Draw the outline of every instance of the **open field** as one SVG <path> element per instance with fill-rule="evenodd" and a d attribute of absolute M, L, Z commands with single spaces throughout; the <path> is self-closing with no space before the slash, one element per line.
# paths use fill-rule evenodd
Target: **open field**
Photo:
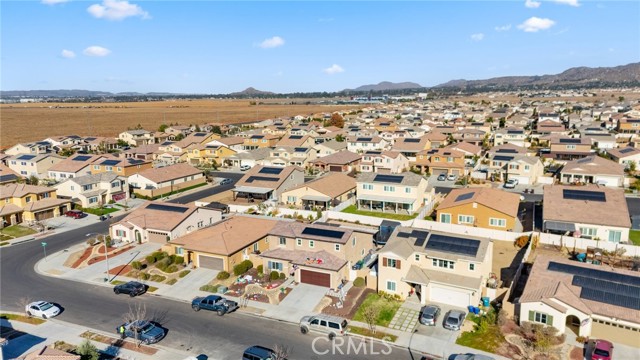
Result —
<path fill-rule="evenodd" d="M 156 131 L 161 124 L 177 123 L 181 125 L 213 123 L 239 123 L 279 117 L 289 117 L 299 115 L 307 116 L 340 110 L 354 110 L 363 106 L 351 105 L 304 105 L 309 99 L 289 99 L 255 100 L 264 104 L 251 105 L 249 100 L 225 100 L 205 99 L 203 100 L 172 100 L 153 102 L 109 103 L 53 103 L 5 104 L 0 106 L 0 148 L 7 148 L 17 143 L 40 140 L 48 137 L 74 134 L 82 136 L 108 136 L 115 137 L 119 133 L 140 124 L 146 129 Z"/>

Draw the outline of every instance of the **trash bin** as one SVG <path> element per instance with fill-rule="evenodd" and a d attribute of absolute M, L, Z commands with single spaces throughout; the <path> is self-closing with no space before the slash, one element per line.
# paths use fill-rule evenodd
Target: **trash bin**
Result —
<path fill-rule="evenodd" d="M 488 297 L 483 297 L 481 298 L 482 304 L 485 307 L 489 307 L 490 305 L 490 298 Z"/>

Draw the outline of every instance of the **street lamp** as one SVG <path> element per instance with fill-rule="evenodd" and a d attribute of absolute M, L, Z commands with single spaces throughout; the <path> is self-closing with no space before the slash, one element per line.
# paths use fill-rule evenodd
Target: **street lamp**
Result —
<path fill-rule="evenodd" d="M 109 268 L 108 249 L 106 240 L 106 236 L 103 237 L 104 240 L 103 240 L 105 247 L 105 251 L 106 265 L 107 269 L 106 276 L 104 279 L 105 283 L 109 281 L 110 274 L 109 273 L 110 266 Z M 88 237 L 92 235 L 98 235 L 96 238 L 97 240 L 99 238 L 97 237 L 103 234 L 95 233 L 89 233 L 85 235 Z"/>

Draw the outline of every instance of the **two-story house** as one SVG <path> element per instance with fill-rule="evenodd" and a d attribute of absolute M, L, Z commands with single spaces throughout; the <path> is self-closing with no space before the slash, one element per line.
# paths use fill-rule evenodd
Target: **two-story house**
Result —
<path fill-rule="evenodd" d="M 307 135 L 296 135 L 290 134 L 292 135 L 285 136 L 281 139 L 274 145 L 277 147 L 283 146 L 298 147 L 312 147 L 315 143 L 314 139 Z"/>
<path fill-rule="evenodd" d="M 136 146 L 148 144 L 153 144 L 155 141 L 153 135 L 153 133 L 142 129 L 137 130 L 128 130 L 119 134 L 118 139 L 122 140 L 133 146 Z"/>
<path fill-rule="evenodd" d="M 14 156 L 24 154 L 35 155 L 52 153 L 52 143 L 45 141 L 38 141 L 40 142 L 24 143 L 17 144 L 9 148 L 5 152 L 5 154 Z"/>
<path fill-rule="evenodd" d="M 362 173 L 357 176 L 357 205 L 358 209 L 397 213 L 412 214 L 424 205 L 426 194 L 427 182 L 425 178 L 411 172 L 406 172 L 394 175 L 388 175 L 373 173 Z"/>
<path fill-rule="evenodd" d="M 276 135 L 271 135 L 269 134 L 261 135 L 256 134 L 244 139 L 243 150 L 253 150 L 259 148 L 264 148 L 277 146 L 276 145 L 279 140 L 279 137 Z"/>
<path fill-rule="evenodd" d="M 560 181 L 565 184 L 583 183 L 588 184 L 595 184 L 613 187 L 622 187 L 624 184 L 624 166 L 617 162 L 593 155 L 581 159 L 569 161 L 564 165 L 560 172 Z"/>
<path fill-rule="evenodd" d="M 433 175 L 437 175 L 441 174 L 461 176 L 466 174 L 465 167 L 465 154 L 461 151 L 445 148 L 438 148 L 418 153 L 417 159 L 414 165 L 419 171 Z"/>
<path fill-rule="evenodd" d="M 525 185 L 532 185 L 537 183 L 539 178 L 541 178 L 544 174 L 544 165 L 540 159 L 540 158 L 533 156 L 519 155 L 515 155 L 512 160 L 508 161 L 505 166 L 506 176 L 506 180 L 514 179 L 518 181 L 518 184 Z"/>
<path fill-rule="evenodd" d="M 633 137 L 637 136 L 640 131 L 640 119 L 623 117 L 623 118 L 619 119 L 617 123 L 616 130 L 619 134 L 625 134 L 622 136 Z"/>
<path fill-rule="evenodd" d="M 102 159 L 112 158 L 99 155 L 73 155 L 61 161 L 49 168 L 48 173 L 48 178 L 58 181 L 63 181 L 67 179 L 81 176 L 91 174 L 92 166 L 93 163 Z"/>
<path fill-rule="evenodd" d="M 493 244 L 491 240 L 471 235 L 462 236 L 441 232 L 399 226 L 394 230 L 386 244 L 378 253 L 378 289 L 387 293 L 398 295 L 403 299 L 414 293 L 422 304 L 434 302 L 445 304 L 463 309 L 470 305 L 478 305 L 492 270 Z"/>
<path fill-rule="evenodd" d="M 323 176 L 315 179 L 282 192 L 280 196 L 280 202 L 287 205 L 292 205 L 301 208 L 309 209 L 318 208 L 329 209 L 337 205 L 354 197 L 356 192 L 356 182 L 354 178 L 344 174 L 335 172 L 331 172 Z"/>
<path fill-rule="evenodd" d="M 251 202 L 255 199 L 265 200 L 269 199 L 280 200 L 281 193 L 289 189 L 304 183 L 304 170 L 298 166 L 275 167 L 269 167 L 260 165 L 256 165 L 247 172 L 235 185 L 233 192 L 235 201 L 238 197 L 245 198 Z"/>
<path fill-rule="evenodd" d="M 84 208 L 102 206 L 112 201 L 116 202 L 129 199 L 129 187 L 126 178 L 118 175 L 112 172 L 105 172 L 100 174 L 90 175 L 86 175 L 70 178 L 56 185 L 55 186 L 58 195 L 72 198 L 74 202 L 78 202 Z"/>
<path fill-rule="evenodd" d="M 590 139 L 580 138 L 558 137 L 552 137 L 550 140 L 550 153 L 546 154 L 543 154 L 544 157 L 556 160 L 565 161 L 579 159 L 592 155 Z"/>
<path fill-rule="evenodd" d="M 317 171 L 339 172 L 348 173 L 355 171 L 361 161 L 361 155 L 347 150 L 343 150 L 326 156 L 320 157 L 313 161 L 311 163 Z"/>
<path fill-rule="evenodd" d="M 7 165 L 10 169 L 24 177 L 34 176 L 41 179 L 47 178 L 49 169 L 50 169 L 57 164 L 65 160 L 65 158 L 54 154 L 40 154 L 36 155 L 32 154 L 22 154 L 18 155 L 15 155 L 7 159 Z"/>
<path fill-rule="evenodd" d="M 337 152 L 342 151 L 347 149 L 347 143 L 343 141 L 344 142 L 339 142 L 335 140 L 331 140 L 329 141 L 325 141 L 315 145 L 313 148 L 317 153 L 317 157 L 322 157 L 333 154 Z"/>
<path fill-rule="evenodd" d="M 218 145 L 196 144 L 198 145 L 193 145 L 187 149 L 187 156 L 189 164 L 194 165 L 208 165 L 210 166 L 214 164 L 220 165 L 224 163 L 224 160 L 236 154 L 236 151 L 224 146 Z"/>
<path fill-rule="evenodd" d="M 631 166 L 635 166 L 636 170 L 640 169 L 640 149 L 632 147 L 625 147 L 623 148 L 615 149 L 611 149 L 607 151 L 607 153 L 613 161 L 623 165 L 628 170 Z M 634 165 L 630 164 L 634 163 Z"/>
<path fill-rule="evenodd" d="M 431 143 L 426 136 L 423 136 L 419 138 L 405 137 L 396 139 L 392 146 L 392 150 L 402 153 L 406 157 L 411 161 L 416 161 L 418 153 L 431 148 Z"/>
<path fill-rule="evenodd" d="M 496 130 L 493 134 L 493 140 L 494 146 L 502 145 L 506 143 L 510 143 L 522 147 L 527 147 L 531 144 L 527 140 L 528 134 L 524 129 L 520 128 L 509 128 L 505 129 Z"/>
<path fill-rule="evenodd" d="M 71 201 L 67 199 L 57 199 L 56 189 L 43 186 L 30 185 L 13 183 L 0 186 L 0 218 L 5 226 L 15 225 L 27 221 L 40 221 L 63 215 L 66 211 L 70 210 Z"/>
<path fill-rule="evenodd" d="M 352 152 L 357 153 L 361 153 L 370 150 L 385 150 L 389 146 L 389 142 L 377 136 L 371 137 L 348 137 L 346 141 L 347 141 L 347 149 Z"/>
<path fill-rule="evenodd" d="M 359 167 L 361 172 L 372 172 L 384 174 L 394 174 L 401 173 L 409 169 L 409 161 L 402 153 L 395 151 L 367 151 L 362 155 L 362 159 Z"/>
<path fill-rule="evenodd" d="M 106 158 L 93 162 L 91 169 L 91 174 L 98 174 L 104 172 L 113 172 L 121 176 L 128 177 L 144 171 L 152 169 L 152 161 L 133 158 Z"/>

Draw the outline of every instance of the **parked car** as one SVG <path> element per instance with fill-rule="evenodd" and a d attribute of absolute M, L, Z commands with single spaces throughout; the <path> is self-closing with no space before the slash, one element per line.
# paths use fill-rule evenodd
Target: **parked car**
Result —
<path fill-rule="evenodd" d="M 220 316 L 238 309 L 238 303 L 224 298 L 220 296 L 216 295 L 210 295 L 205 297 L 197 297 L 192 300 L 192 308 L 194 311 L 198 311 L 202 309 L 207 310 L 214 311 Z"/>
<path fill-rule="evenodd" d="M 512 189 L 515 188 L 516 184 L 517 186 L 519 182 L 517 179 L 510 179 L 504 184 L 504 188 L 508 188 Z"/>
<path fill-rule="evenodd" d="M 448 359 L 451 360 L 496 360 L 492 357 L 481 354 L 476 354 L 468 353 L 466 354 L 454 354 L 450 355 Z"/>
<path fill-rule="evenodd" d="M 259 345 L 255 345 L 246 349 L 243 354 L 242 360 L 271 360 L 275 358 L 275 352 L 271 349 Z"/>
<path fill-rule="evenodd" d="M 44 319 L 51 318 L 56 316 L 62 311 L 59 307 L 54 304 L 44 301 L 37 301 L 29 304 L 25 306 L 25 311 L 27 315 L 36 317 L 40 317 Z"/>
<path fill-rule="evenodd" d="M 224 185 L 231 184 L 232 182 L 232 180 L 228 178 L 223 178 L 219 183 L 219 185 Z"/>
<path fill-rule="evenodd" d="M 223 203 L 217 202 L 212 202 L 208 204 L 203 207 L 219 210 L 223 213 L 226 214 L 230 212 L 230 209 L 228 205 Z"/>
<path fill-rule="evenodd" d="M 300 329 L 301 333 L 306 334 L 311 330 L 328 334 L 329 339 L 332 340 L 338 335 L 342 336 L 347 334 L 347 328 L 348 324 L 346 320 L 342 318 L 323 314 L 312 316 L 304 316 L 300 322 Z"/>
<path fill-rule="evenodd" d="M 450 181 L 455 181 L 457 179 L 457 175 L 453 174 L 449 174 L 451 175 L 448 175 L 447 180 Z"/>
<path fill-rule="evenodd" d="M 591 341 L 592 345 L 590 360 L 613 360 L 613 344 L 608 341 L 599 339 Z"/>
<path fill-rule="evenodd" d="M 443 174 L 438 175 L 437 180 L 440 181 L 445 181 L 447 179 L 447 175 L 443 173 Z"/>
<path fill-rule="evenodd" d="M 160 327 L 155 325 L 149 321 L 145 320 L 138 320 L 129 323 L 125 323 L 116 328 L 117 333 L 123 338 L 129 337 L 139 341 L 145 344 L 151 344 L 156 343 L 162 339 L 165 335 L 165 330 Z"/>
<path fill-rule="evenodd" d="M 65 211 L 65 216 L 70 217 L 77 219 L 83 218 L 83 217 L 87 216 L 87 214 L 79 210 L 70 210 L 66 212 Z"/>
<path fill-rule="evenodd" d="M 132 281 L 125 283 L 116 285 L 113 290 L 115 294 L 121 294 L 119 293 L 129 294 L 130 297 L 134 297 L 142 294 L 147 291 L 147 286 L 143 284 L 136 281 Z"/>
<path fill-rule="evenodd" d="M 240 165 L 240 170 L 242 171 L 246 171 L 252 168 L 251 167 L 250 165 L 242 165 L 241 167 Z"/>
<path fill-rule="evenodd" d="M 460 330 L 466 316 L 465 312 L 457 310 L 449 310 L 445 316 L 443 323 L 443 327 L 446 329 L 453 330 L 455 331 Z"/>
<path fill-rule="evenodd" d="M 433 305 L 427 305 L 421 309 L 419 321 L 421 324 L 429 326 L 435 326 L 441 311 L 440 307 Z"/>

